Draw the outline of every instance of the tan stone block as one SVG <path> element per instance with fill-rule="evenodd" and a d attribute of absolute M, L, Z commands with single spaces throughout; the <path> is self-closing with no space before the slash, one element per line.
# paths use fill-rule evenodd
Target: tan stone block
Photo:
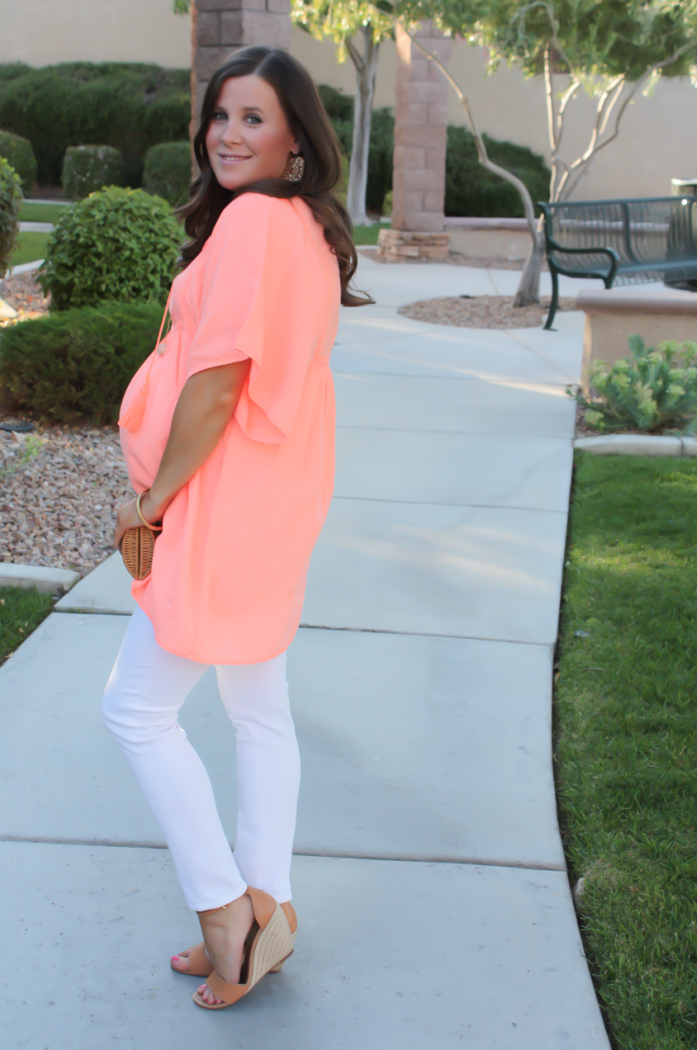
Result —
<path fill-rule="evenodd" d="M 191 140 L 199 125 L 199 119 L 208 83 L 207 81 L 198 81 L 192 74 L 192 118 L 189 130 Z"/>
<path fill-rule="evenodd" d="M 409 212 L 410 227 L 412 230 L 440 232 L 443 228 L 444 221 L 443 216 L 433 212 L 421 211 L 423 212 Z"/>
<path fill-rule="evenodd" d="M 290 50 L 292 31 L 292 23 L 287 14 L 267 12 L 266 17 L 267 21 L 263 32 L 256 40 L 246 40 L 247 43 L 257 43 L 285 50 Z"/>
<path fill-rule="evenodd" d="M 224 44 L 236 46 L 242 46 L 249 42 L 245 39 L 244 24 L 245 12 L 241 10 L 222 12 L 220 18 L 221 18 L 220 41 Z"/>
<path fill-rule="evenodd" d="M 208 81 L 216 70 L 222 65 L 224 61 L 234 53 L 235 48 L 230 46 L 220 46 L 216 47 L 201 47 L 194 50 L 194 62 L 193 67 L 198 81 Z"/>
<path fill-rule="evenodd" d="M 442 189 L 443 181 L 442 173 L 432 169 L 424 168 L 403 169 L 404 185 L 405 190 L 433 190 L 437 191 Z"/>
<path fill-rule="evenodd" d="M 194 42 L 196 46 L 216 46 L 220 44 L 220 13 L 216 11 L 197 12 L 195 27 L 195 40 Z"/>
<path fill-rule="evenodd" d="M 427 108 L 427 120 L 429 124 L 436 125 L 440 124 L 446 126 L 448 122 L 448 107 L 446 103 L 440 103 L 438 104 L 429 104 Z"/>
<path fill-rule="evenodd" d="M 401 195 L 401 200 L 402 206 L 406 212 L 412 211 L 419 212 L 425 210 L 423 202 L 424 194 L 422 191 L 414 190 L 405 191 Z"/>
<path fill-rule="evenodd" d="M 406 173 L 412 169 L 400 165 L 393 168 L 393 190 L 397 191 L 406 188 Z"/>
<path fill-rule="evenodd" d="M 403 121 L 412 126 L 424 125 L 427 123 L 429 106 L 425 104 L 412 103 L 400 104 L 400 114 L 397 119 Z"/>
<path fill-rule="evenodd" d="M 431 64 L 428 59 L 420 56 L 418 52 L 414 49 L 412 55 L 410 66 L 406 68 L 408 75 L 406 78 L 411 82 L 426 81 L 429 79 L 429 67 Z M 404 76 L 405 67 L 402 67 Z"/>
<path fill-rule="evenodd" d="M 430 149 L 437 147 L 444 148 L 446 139 L 446 126 L 430 126 L 426 124 L 413 125 L 405 124 L 395 124 L 395 145 L 413 148 Z"/>
<path fill-rule="evenodd" d="M 424 211 L 434 211 L 439 212 L 442 216 L 444 205 L 444 189 L 439 190 L 426 190 L 424 194 Z"/>
<path fill-rule="evenodd" d="M 430 148 L 425 150 L 425 168 L 432 169 L 438 171 L 444 171 L 446 159 L 446 146 L 447 130 L 443 128 L 444 132 L 444 138 L 443 145 L 438 148 Z"/>
<path fill-rule="evenodd" d="M 388 253 L 400 257 L 412 257 L 414 258 L 419 257 L 420 252 L 418 246 L 413 246 L 403 245 L 390 249 Z"/>
<path fill-rule="evenodd" d="M 422 168 L 426 167 L 426 150 L 399 144 L 395 146 L 394 155 L 394 164 L 395 168 Z"/>
<path fill-rule="evenodd" d="M 414 81 L 410 80 L 405 85 L 405 92 L 408 101 L 413 103 L 440 104 L 447 100 L 447 88 L 448 86 L 444 80 L 442 86 L 429 80 L 421 81 Z"/>

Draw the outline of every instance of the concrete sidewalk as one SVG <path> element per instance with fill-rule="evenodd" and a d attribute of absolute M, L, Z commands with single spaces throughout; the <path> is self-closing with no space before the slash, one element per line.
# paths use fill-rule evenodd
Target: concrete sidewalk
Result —
<path fill-rule="evenodd" d="M 518 274 L 441 266 L 381 266 L 362 258 L 357 283 L 375 296 L 377 306 L 344 312 L 333 357 L 338 403 L 337 493 L 312 563 L 301 628 L 289 654 L 289 678 L 304 764 L 293 879 L 301 926 L 296 952 L 280 974 L 267 979 L 232 1010 L 205 1015 L 187 998 L 198 982 L 171 973 L 168 956 L 196 940 L 196 921 L 184 904 L 160 831 L 144 805 L 120 754 L 98 722 L 99 698 L 132 609 L 127 576 L 116 556 L 80 582 L 0 671 L 3 715 L 0 845 L 6 886 L 2 907 L 11 965 L 5 979 L 9 1047 L 85 1050 L 121 1043 L 140 1050 L 196 1047 L 307 1050 L 342 1048 L 551 1050 L 609 1048 L 578 933 L 557 825 L 551 762 L 551 689 L 571 468 L 575 407 L 564 389 L 580 375 L 582 316 L 558 314 L 556 332 L 467 330 L 422 324 L 396 314 L 400 303 L 442 295 L 512 290 Z M 234 838 L 234 743 L 209 671 L 183 710 L 182 723 L 210 770 L 225 825 Z"/>

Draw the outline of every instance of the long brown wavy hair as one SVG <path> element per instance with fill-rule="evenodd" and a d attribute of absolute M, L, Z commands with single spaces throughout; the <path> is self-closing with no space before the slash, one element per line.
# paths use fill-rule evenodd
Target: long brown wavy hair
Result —
<path fill-rule="evenodd" d="M 338 261 L 341 285 L 341 303 L 345 306 L 359 306 L 374 302 L 367 294 L 349 290 L 349 284 L 356 271 L 358 259 L 352 236 L 352 223 L 346 210 L 333 192 L 342 175 L 341 153 L 335 134 L 313 81 L 306 69 L 285 51 L 261 46 L 249 46 L 238 51 L 214 73 L 208 84 L 202 107 L 200 127 L 193 140 L 193 149 L 200 173 L 191 186 L 189 202 L 177 211 L 185 218 L 184 227 L 190 240 L 181 251 L 181 263 L 184 268 L 200 253 L 224 208 L 234 198 L 245 192 L 255 192 L 286 199 L 298 195 L 309 205 Z M 205 140 L 223 83 L 229 78 L 253 75 L 263 78 L 275 91 L 305 161 L 302 179 L 296 183 L 279 178 L 262 180 L 233 192 L 222 187 L 212 171 Z"/>

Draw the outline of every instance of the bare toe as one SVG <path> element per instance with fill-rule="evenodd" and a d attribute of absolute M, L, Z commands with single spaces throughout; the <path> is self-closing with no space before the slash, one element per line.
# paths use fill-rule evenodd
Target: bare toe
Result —
<path fill-rule="evenodd" d="M 171 967 L 181 973 L 188 973 L 189 971 L 188 959 L 190 952 L 187 950 L 171 957 Z"/>

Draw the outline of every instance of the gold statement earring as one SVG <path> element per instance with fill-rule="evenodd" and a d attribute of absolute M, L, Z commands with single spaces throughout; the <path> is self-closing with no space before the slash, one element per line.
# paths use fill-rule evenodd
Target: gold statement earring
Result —
<path fill-rule="evenodd" d="M 301 181 L 304 173 L 305 161 L 301 154 L 293 154 L 291 151 L 286 165 L 282 174 L 282 178 L 286 181 L 297 183 Z"/>

